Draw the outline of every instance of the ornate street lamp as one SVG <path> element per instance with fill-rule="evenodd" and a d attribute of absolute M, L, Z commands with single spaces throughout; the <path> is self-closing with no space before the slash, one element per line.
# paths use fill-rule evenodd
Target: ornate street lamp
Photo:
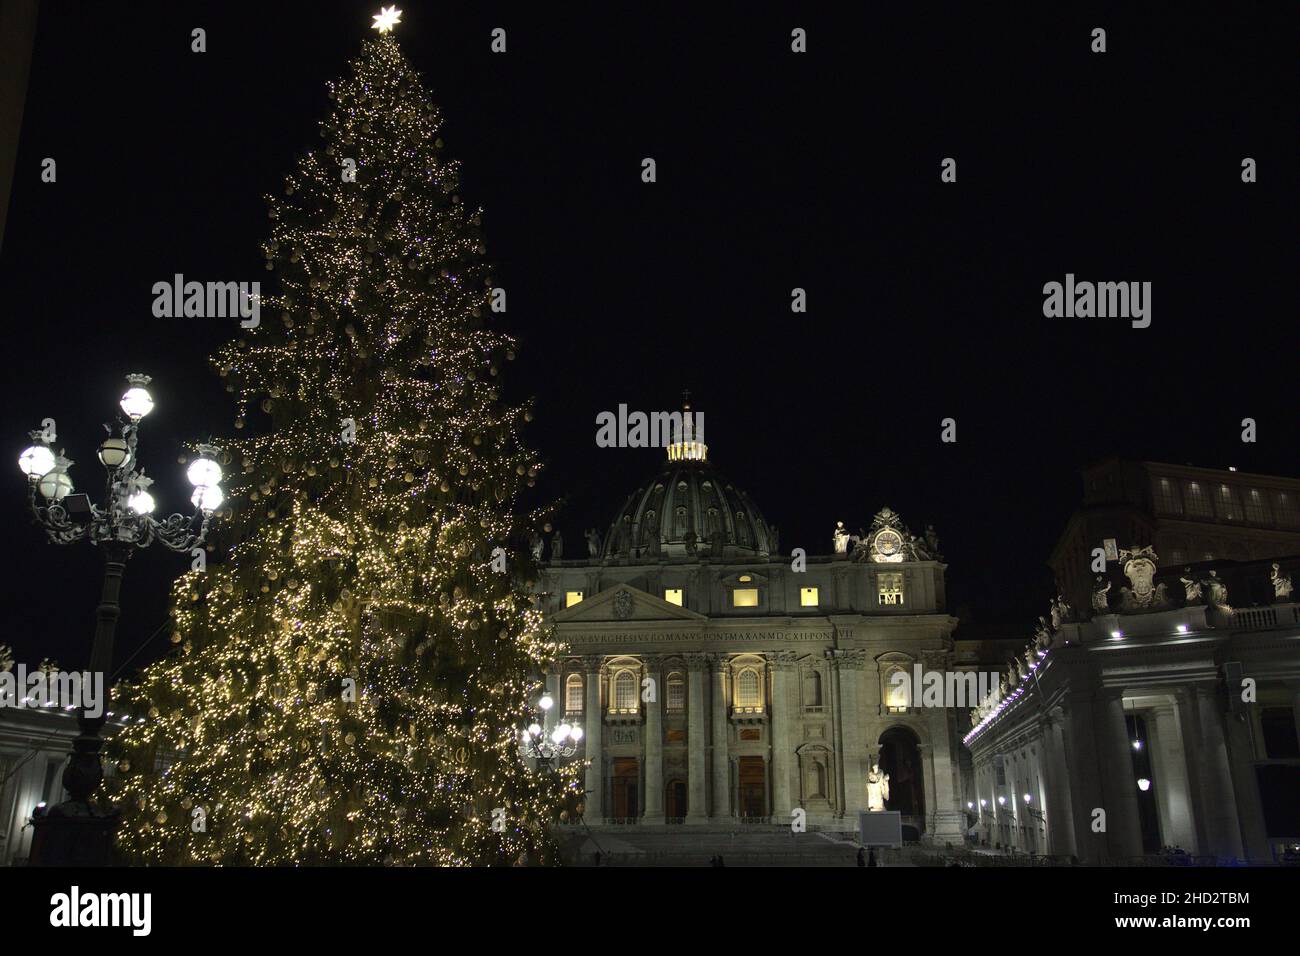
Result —
<path fill-rule="evenodd" d="M 521 732 L 521 752 L 524 757 L 536 760 L 540 770 L 549 771 L 555 759 L 569 757 L 576 753 L 583 736 L 581 727 L 562 722 L 548 732 L 546 728 L 547 718 L 555 702 L 548 693 L 544 692 L 537 705 L 541 712 L 541 722 L 535 721 Z"/>
<path fill-rule="evenodd" d="M 223 501 L 216 447 L 199 445 L 199 456 L 189 467 L 189 478 L 195 486 L 193 515 L 173 514 L 162 521 L 151 516 L 156 504 L 149 489 L 153 482 L 137 466 L 138 424 L 154 408 L 147 375 L 127 375 L 129 387 L 119 403 L 125 417 L 101 444 L 97 456 L 108 473 L 104 505 L 93 504 L 87 494 L 74 494 L 68 470 L 72 462 L 50 448 L 53 430 L 30 432 L 33 443 L 19 457 L 19 466 L 28 479 L 31 512 L 52 543 L 68 544 L 85 539 L 103 549 L 105 570 L 90 663 L 91 672 L 108 675 L 111 671 L 115 630 L 120 611 L 119 596 L 126 561 L 134 550 L 157 542 L 175 552 L 188 552 L 204 543 L 214 511 Z M 89 717 L 83 708 L 78 712 L 79 732 L 61 782 L 71 798 L 35 817 L 31 860 L 34 865 L 109 864 L 117 811 L 105 811 L 92 802 L 102 780 L 101 748 L 106 706 L 98 719 Z"/>

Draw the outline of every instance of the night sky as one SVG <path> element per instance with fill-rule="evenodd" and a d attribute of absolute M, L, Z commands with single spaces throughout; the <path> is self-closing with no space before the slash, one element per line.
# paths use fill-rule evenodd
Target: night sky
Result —
<path fill-rule="evenodd" d="M 964 618 L 957 635 L 1025 636 L 1051 594 L 1047 555 L 1082 494 L 1080 467 L 1111 455 L 1297 475 L 1294 32 L 1279 4 L 1218 4 L 1213 13 L 1142 18 L 1103 5 L 1082 16 L 988 9 L 906 15 L 836 3 L 813 15 L 797 6 L 696 5 L 405 3 L 397 37 L 444 111 L 447 154 L 464 161 L 462 197 L 483 208 L 489 254 L 523 348 L 506 381 L 508 398 L 537 397 L 539 416 L 527 438 L 547 461 L 537 500 L 558 499 L 570 557 L 583 553 L 582 528 L 607 525 L 629 493 L 655 473 L 663 451 L 597 449 L 593 435 L 600 410 L 675 408 L 689 387 L 718 470 L 751 493 L 789 548 L 825 554 L 837 518 L 855 530 L 888 504 L 917 532 L 934 523 L 947 558 L 950 607 Z M 151 285 L 178 272 L 201 281 L 267 281 L 258 245 L 268 231 L 263 194 L 278 192 L 297 155 L 317 145 L 327 80 L 344 74 L 379 3 L 80 4 L 42 4 L 0 271 L 9 379 L 2 417 L 11 479 L 0 520 L 10 562 L 2 642 L 31 664 L 50 654 L 65 667 L 85 666 L 99 586 L 100 556 L 88 544 L 56 549 L 29 521 L 17 458 L 29 430 L 54 416 L 80 491 L 99 492 L 95 450 L 131 370 L 151 373 L 157 408 L 142 426 L 142 456 L 163 514 L 188 509 L 188 487 L 176 459 L 182 439 L 231 434 L 235 411 L 205 357 L 236 330 L 232 320 L 153 318 Z M 129 670 L 166 650 L 167 584 L 189 561 L 155 546 L 128 566 L 116 661 Z M 1134 330 L 1125 319 L 1044 319 L 1041 287 L 1070 273 L 1092 281 L 1152 281 L 1152 326 Z M 789 52 L 792 27 L 808 30 L 809 53 Z M 791 315 L 791 288 L 807 289 L 809 313 Z M 207 29 L 208 53 L 190 53 L 190 29 Z M 1108 53 L 1089 52 L 1094 26 L 1108 29 Z M 940 443 L 940 419 L 957 419 L 957 444 Z M 1239 441 L 1244 416 L 1258 420 L 1258 444 Z M 507 29 L 508 53 L 491 54 L 489 32 Z M 40 183 L 40 161 L 57 159 L 58 183 Z M 958 183 L 940 183 L 940 161 L 957 159 Z M 1257 160 L 1259 183 L 1240 182 L 1244 156 Z M 640 161 L 656 158 L 658 183 L 642 183 Z"/>

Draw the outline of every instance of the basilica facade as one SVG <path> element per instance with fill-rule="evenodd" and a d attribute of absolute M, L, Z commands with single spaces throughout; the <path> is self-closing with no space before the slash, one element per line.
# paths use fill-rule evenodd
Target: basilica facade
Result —
<path fill-rule="evenodd" d="M 663 466 L 614 515 L 606 535 L 588 531 L 586 558 L 545 561 L 538 583 L 538 602 L 567 650 L 547 678 L 555 706 L 552 717 L 584 728 L 579 760 L 586 764 L 584 822 L 589 826 L 789 825 L 798 815 L 822 829 L 856 830 L 858 811 L 868 809 L 868 777 L 874 765 L 890 779 L 884 808 L 901 812 L 905 839 L 960 842 L 965 829 L 958 754 L 962 729 L 954 709 L 916 706 L 895 675 L 954 668 L 952 633 L 958 621 L 945 610 L 945 568 L 933 530 L 916 537 L 890 508 L 880 509 L 868 529 L 852 536 L 839 525 L 821 555 L 779 551 L 777 535 L 749 496 L 714 467 L 702 442 L 683 441 L 669 446 Z"/>

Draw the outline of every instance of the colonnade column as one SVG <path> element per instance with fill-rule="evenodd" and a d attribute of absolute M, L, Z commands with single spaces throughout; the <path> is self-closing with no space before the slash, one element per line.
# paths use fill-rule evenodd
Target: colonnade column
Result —
<path fill-rule="evenodd" d="M 1243 854 L 1235 794 L 1233 789 L 1220 708 L 1214 688 L 1207 686 L 1197 686 L 1180 703 L 1180 714 L 1187 713 L 1196 732 L 1198 781 L 1201 798 L 1199 802 L 1202 813 L 1206 843 L 1200 852 L 1222 858 L 1241 858 Z"/>

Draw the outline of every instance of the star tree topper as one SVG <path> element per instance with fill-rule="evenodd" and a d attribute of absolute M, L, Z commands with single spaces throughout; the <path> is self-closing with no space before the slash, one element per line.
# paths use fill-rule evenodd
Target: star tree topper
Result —
<path fill-rule="evenodd" d="M 372 28 L 377 29 L 381 34 L 390 32 L 395 25 L 400 22 L 401 15 L 401 11 L 394 6 L 381 8 L 381 12 L 373 17 L 374 22 Z"/>

